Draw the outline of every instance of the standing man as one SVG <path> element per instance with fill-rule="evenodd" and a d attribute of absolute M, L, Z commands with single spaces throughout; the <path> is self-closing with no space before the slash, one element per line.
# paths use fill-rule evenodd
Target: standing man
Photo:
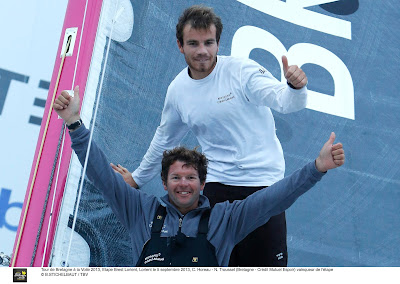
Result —
<path fill-rule="evenodd" d="M 112 165 L 113 169 L 123 175 L 125 181 L 135 188 L 142 186 L 160 172 L 160 164 L 163 152 L 176 146 L 190 129 L 195 134 L 209 162 L 209 168 L 204 193 L 209 199 L 212 207 L 218 202 L 243 199 L 260 189 L 272 185 L 284 177 L 285 164 L 281 145 L 276 135 L 274 119 L 270 108 L 283 113 L 293 112 L 305 108 L 307 101 L 307 78 L 304 72 L 296 66 L 289 66 L 287 58 L 283 55 L 282 60 L 284 72 L 287 82 L 282 83 L 273 77 L 266 69 L 250 59 L 238 58 L 217 55 L 220 37 L 223 26 L 220 19 L 211 8 L 200 6 L 192 6 L 183 12 L 176 27 L 177 44 L 188 65 L 171 83 L 167 92 L 160 125 L 157 129 L 153 139 L 139 167 L 131 175 L 124 167 Z M 231 255 L 229 266 L 287 266 L 286 223 L 284 212 L 276 216 L 273 216 L 267 224 L 257 229 L 236 246 Z"/>

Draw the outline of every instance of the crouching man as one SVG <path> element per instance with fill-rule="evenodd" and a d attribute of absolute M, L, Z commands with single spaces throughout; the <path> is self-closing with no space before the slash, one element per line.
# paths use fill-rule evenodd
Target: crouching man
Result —
<path fill-rule="evenodd" d="M 268 221 L 270 217 L 276 215 L 290 207 L 296 199 L 316 184 L 328 171 L 344 164 L 344 150 L 340 143 L 332 145 L 336 136 L 332 133 L 316 160 L 307 164 L 302 168 L 269 187 L 268 190 L 261 190 L 241 201 L 217 203 L 211 211 L 208 199 L 200 194 L 204 187 L 207 173 L 207 158 L 197 151 L 179 147 L 163 153 L 161 176 L 164 188 L 168 193 L 160 199 L 166 206 L 161 205 L 160 200 L 156 197 L 134 189 L 127 184 L 121 175 L 114 172 L 102 151 L 92 141 L 86 175 L 103 194 L 104 198 L 123 225 L 128 229 L 131 238 L 133 251 L 132 260 L 138 266 L 228 266 L 230 255 L 233 247 L 254 230 Z M 80 121 L 79 98 L 79 88 L 75 87 L 73 98 L 64 90 L 56 99 L 53 107 L 60 117 L 64 119 L 69 129 L 73 149 L 83 165 L 88 146 L 90 133 Z"/>

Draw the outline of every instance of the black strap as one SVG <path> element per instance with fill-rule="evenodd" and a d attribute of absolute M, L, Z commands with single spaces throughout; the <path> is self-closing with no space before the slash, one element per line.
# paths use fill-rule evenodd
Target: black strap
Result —
<path fill-rule="evenodd" d="M 211 209 L 208 209 L 204 211 L 201 217 L 201 219 L 199 223 L 198 234 L 207 234 L 208 232 L 208 227 L 209 219 L 211 211 Z"/>
<path fill-rule="evenodd" d="M 153 220 L 152 229 L 151 233 L 160 233 L 164 223 L 164 221 L 166 214 L 166 208 L 160 204 L 157 210 Z"/>
<path fill-rule="evenodd" d="M 166 214 L 166 208 L 160 204 L 157 210 L 153 220 L 152 229 L 151 233 L 160 233 L 163 226 Z M 208 209 L 203 212 L 203 213 L 200 220 L 198 229 L 198 233 L 201 234 L 207 234 L 209 229 L 208 226 L 211 210 L 212 209 Z"/>

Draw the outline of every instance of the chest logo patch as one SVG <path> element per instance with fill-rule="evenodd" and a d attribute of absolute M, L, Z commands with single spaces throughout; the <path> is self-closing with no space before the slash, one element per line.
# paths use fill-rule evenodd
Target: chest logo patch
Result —
<path fill-rule="evenodd" d="M 230 100 L 236 97 L 230 92 L 229 94 L 222 96 L 217 98 L 217 103 L 222 103 Z"/>
<path fill-rule="evenodd" d="M 161 253 L 157 253 L 155 254 L 150 255 L 146 257 L 145 256 L 144 263 L 145 264 L 146 264 L 153 261 L 157 261 L 162 262 L 164 261 L 164 257 L 161 256 Z"/>

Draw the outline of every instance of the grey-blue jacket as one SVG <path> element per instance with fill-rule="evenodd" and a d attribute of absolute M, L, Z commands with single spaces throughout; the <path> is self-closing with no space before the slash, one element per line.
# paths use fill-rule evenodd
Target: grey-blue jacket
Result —
<path fill-rule="evenodd" d="M 229 203 L 228 201 L 216 204 L 211 213 L 209 223 L 209 230 L 207 238 L 216 250 L 216 256 L 220 266 L 228 266 L 231 252 L 235 245 L 251 232 L 268 221 L 270 217 L 279 214 L 291 206 L 297 198 L 308 190 L 325 175 L 315 168 L 315 163 L 311 162 L 287 177 L 267 188 L 258 191 L 244 200 Z M 124 181 L 121 175 L 114 172 L 102 151 L 92 142 L 87 168 L 86 175 L 103 194 L 104 198 L 120 221 L 128 230 L 131 238 L 133 254 L 132 259 L 136 263 L 146 242 L 151 236 L 151 224 L 156 211 L 160 203 L 158 198 L 131 187 Z M 178 230 L 180 219 L 182 220 L 182 233 L 190 237 L 196 237 L 200 218 L 204 210 L 210 207 L 209 200 L 204 196 L 200 194 L 199 206 L 185 215 L 181 214 L 169 201 L 168 194 L 160 199 L 166 204 L 167 212 L 161 236 L 175 236 Z M 82 126 L 70 134 L 72 142 L 72 147 L 83 165 L 89 141 L 90 132 Z"/>

